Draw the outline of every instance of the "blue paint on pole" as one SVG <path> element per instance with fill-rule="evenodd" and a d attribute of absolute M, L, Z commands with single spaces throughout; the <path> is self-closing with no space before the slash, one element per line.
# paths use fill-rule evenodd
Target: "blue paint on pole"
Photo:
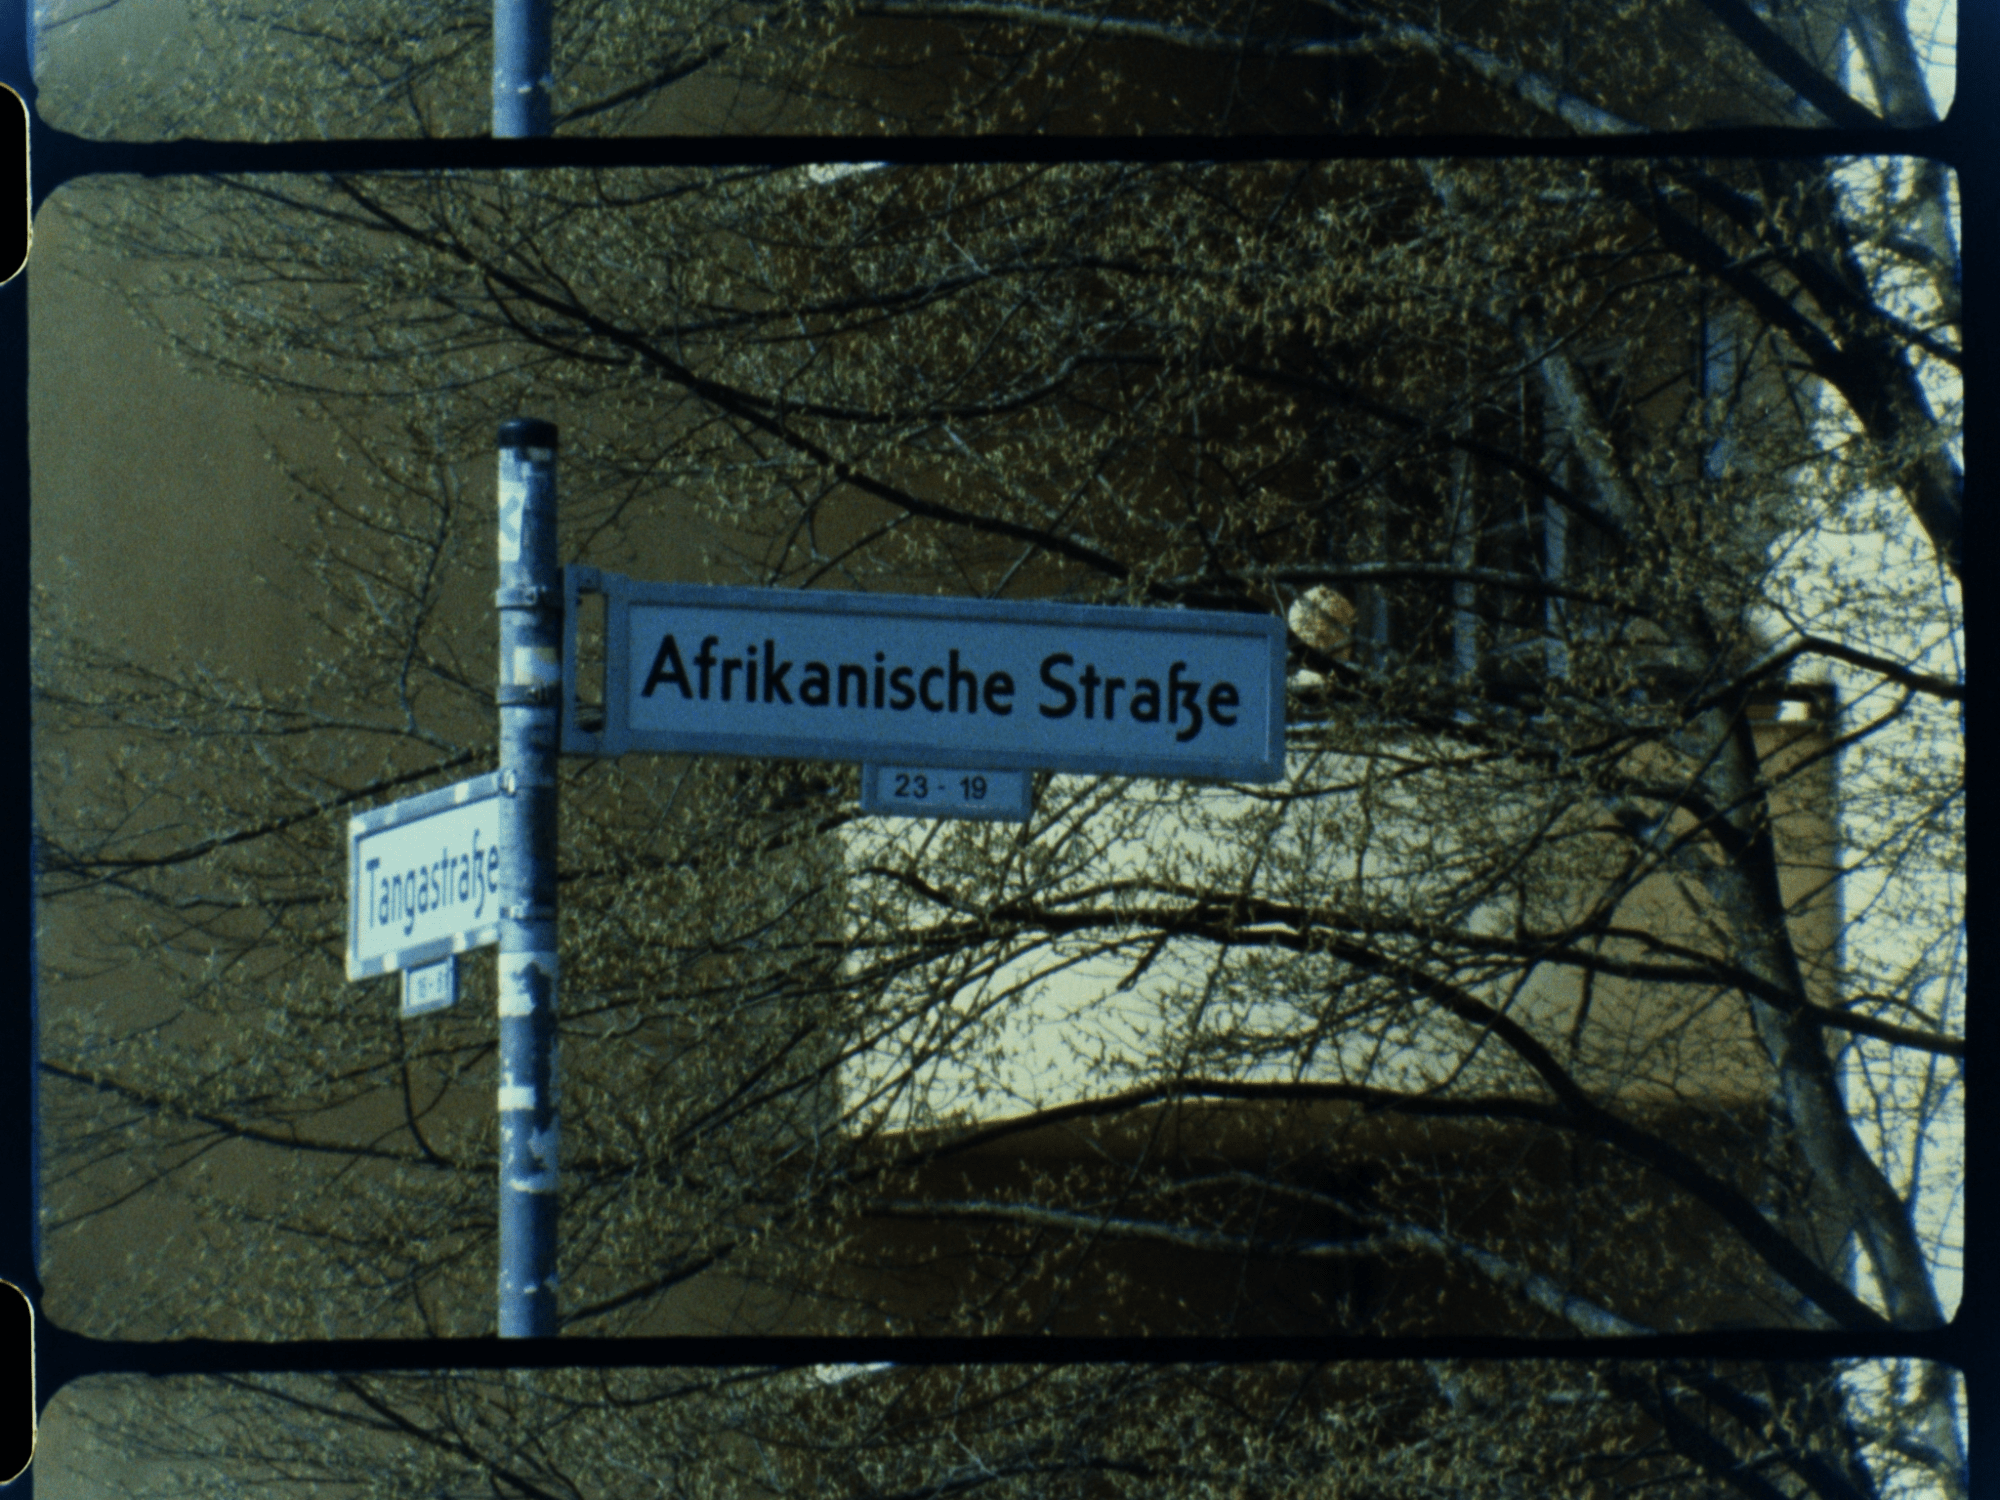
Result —
<path fill-rule="evenodd" d="M 495 138 L 545 137 L 551 134 L 552 47 L 551 36 L 552 0 L 495 0 L 493 19 L 493 89 L 492 134 Z"/>
<path fill-rule="evenodd" d="M 555 854 L 557 819 L 556 768 L 561 691 L 562 604 L 556 560 L 555 426 L 525 418 L 504 424 L 499 434 L 499 683 L 501 840 L 509 855 L 501 866 L 498 992 L 500 1125 L 498 1327 L 500 1337 L 547 1337 L 557 1333 L 558 1111 L 556 1055 L 557 960 Z"/>

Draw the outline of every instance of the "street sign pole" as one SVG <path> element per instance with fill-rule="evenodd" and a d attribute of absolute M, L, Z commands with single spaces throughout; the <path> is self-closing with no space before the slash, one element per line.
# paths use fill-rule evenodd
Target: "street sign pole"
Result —
<path fill-rule="evenodd" d="M 552 0 L 494 0 L 493 15 L 492 135 L 496 138 L 527 138 L 548 136 L 551 132 Z"/>
<path fill-rule="evenodd" d="M 546 421 L 517 418 L 499 429 L 498 538 L 500 836 L 506 856 L 501 866 L 497 1004 L 499 1033 L 498 1333 L 502 1337 L 552 1337 L 557 1331 L 556 1263 L 558 1120 L 555 1031 L 558 971 L 556 925 L 556 768 L 562 681 L 562 603 L 556 558 L 555 426 Z"/>

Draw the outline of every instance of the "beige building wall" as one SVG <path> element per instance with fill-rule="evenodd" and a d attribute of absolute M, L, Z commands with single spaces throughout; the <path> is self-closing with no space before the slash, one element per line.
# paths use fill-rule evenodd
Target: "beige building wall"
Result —
<path fill-rule="evenodd" d="M 1588 984 L 1588 1009 L 1582 972 L 1551 963 L 1538 969 L 1514 1008 L 1606 1100 L 1650 1106 L 1689 1103 L 1751 1106 L 1770 1097 L 1774 1078 L 1742 993 L 1726 984 L 1692 984 L 1600 974 Z M 1764 777 L 1771 785 L 1768 808 L 1790 943 L 1800 958 L 1812 1003 L 1830 1007 L 1837 997 L 1839 922 L 1833 758 L 1821 725 L 1768 717 L 1755 724 L 1754 735 Z M 1704 877 L 1716 857 L 1697 840 L 1682 858 L 1665 861 L 1619 901 L 1612 923 L 1673 945 L 1662 952 L 1637 939 L 1606 942 L 1601 951 L 1639 963 L 1691 964 L 1710 954 L 1724 961 L 1741 950 L 1740 913 L 1719 910 L 1720 891 Z M 1603 840 L 1608 870 L 1630 849 L 1629 840 L 1614 832 Z M 1687 836 L 1695 821 L 1682 813 L 1673 831 Z M 1586 885 L 1579 894 L 1579 906 L 1600 894 Z"/>

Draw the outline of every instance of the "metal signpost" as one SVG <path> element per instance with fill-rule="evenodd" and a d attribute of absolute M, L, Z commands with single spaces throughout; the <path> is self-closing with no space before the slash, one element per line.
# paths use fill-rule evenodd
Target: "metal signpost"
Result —
<path fill-rule="evenodd" d="M 492 29 L 493 45 L 492 108 L 491 134 L 496 138 L 528 138 L 549 136 L 552 122 L 552 0 L 494 0 Z"/>
<path fill-rule="evenodd" d="M 854 761 L 863 764 L 863 810 L 890 815 L 1026 819 L 1035 770 L 1271 782 L 1283 776 L 1284 625 L 1269 615 L 647 583 L 584 567 L 556 568 L 554 425 L 524 418 L 499 433 L 499 771 L 360 815 L 350 822 L 349 978 L 403 972 L 405 1016 L 443 1007 L 455 999 L 457 955 L 497 943 L 500 1119 L 498 1328 L 502 1337 L 549 1337 L 557 1332 L 556 755 L 614 756 L 632 751 Z M 586 724 L 577 696 L 578 597 L 588 592 L 605 596 L 602 716 Z"/>
<path fill-rule="evenodd" d="M 348 978 L 356 980 L 400 970 L 404 976 L 402 1015 L 418 1015 L 454 1003 L 457 954 L 497 944 L 500 1108 L 498 1330 L 502 1337 L 549 1337 L 557 1331 L 556 1249 L 558 1140 L 555 1040 L 557 981 L 555 852 L 562 601 L 556 564 L 554 468 L 557 432 L 548 422 L 518 419 L 500 429 L 498 487 L 499 771 L 359 815 L 350 821 Z"/>
<path fill-rule="evenodd" d="M 563 681 L 561 662 L 563 604 L 556 561 L 555 426 L 524 418 L 500 428 L 498 491 L 499 735 L 503 849 L 498 974 L 500 1160 L 498 1330 L 501 1337 L 550 1337 L 557 1332 L 556 1248 L 558 1141 L 556 1011 L 559 966 L 556 933 L 556 764 Z"/>
<path fill-rule="evenodd" d="M 509 853 L 499 944 L 498 989 L 500 1129 L 498 1331 L 502 1338 L 553 1336 L 556 1332 L 557 1124 L 555 1031 L 557 977 L 555 876 L 558 655 L 560 597 L 556 569 L 554 467 L 557 433 L 552 423 L 520 418 L 499 431 L 499 686 L 500 773 L 508 794 L 502 839 Z M 492 135 L 496 138 L 546 137 L 552 129 L 552 0 L 493 0 Z"/>
<path fill-rule="evenodd" d="M 1283 775 L 1283 625 L 1271 615 L 646 583 L 591 569 L 565 569 L 566 618 L 574 622 L 576 595 L 605 595 L 603 721 L 588 729 L 579 720 L 574 693 L 565 698 L 562 747 L 573 754 L 618 755 L 632 750 L 854 761 L 918 773 L 1040 770 L 1264 781 Z M 564 630 L 565 680 L 575 682 L 576 631 Z"/>

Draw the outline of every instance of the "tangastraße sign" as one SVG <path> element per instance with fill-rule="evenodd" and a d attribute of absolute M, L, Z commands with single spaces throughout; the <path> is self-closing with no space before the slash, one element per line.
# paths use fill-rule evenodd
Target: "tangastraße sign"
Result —
<path fill-rule="evenodd" d="M 602 756 L 644 751 L 853 761 L 930 770 L 1039 770 L 1271 782 L 1283 776 L 1283 624 L 1272 615 L 650 583 L 573 567 L 566 583 L 564 751 Z M 589 729 L 579 722 L 576 692 L 578 593 L 605 595 L 603 723 Z"/>
<path fill-rule="evenodd" d="M 500 834 L 501 774 L 492 773 L 360 814 L 349 821 L 350 912 L 346 966 L 350 981 L 406 969 L 499 942 L 500 878 L 503 862 Z"/>

